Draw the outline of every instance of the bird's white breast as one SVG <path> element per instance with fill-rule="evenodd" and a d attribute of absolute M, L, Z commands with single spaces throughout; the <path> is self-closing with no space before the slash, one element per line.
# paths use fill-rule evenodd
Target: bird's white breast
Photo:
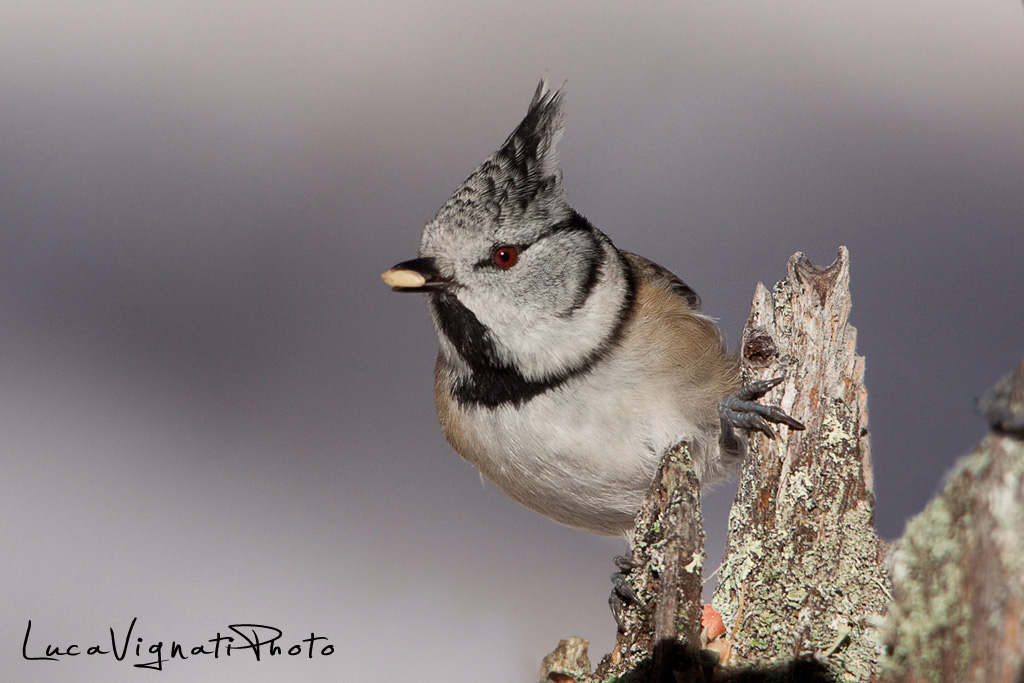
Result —
<path fill-rule="evenodd" d="M 636 368 L 612 359 L 587 373 L 518 406 L 480 407 L 456 407 L 463 445 L 459 452 L 515 500 L 562 523 L 612 536 L 630 531 L 634 516 L 658 466 L 659 454 L 679 441 L 692 438 L 696 431 L 679 404 L 678 392 L 663 379 L 653 378 Z M 618 387 L 615 392 L 606 391 L 609 386 Z"/>

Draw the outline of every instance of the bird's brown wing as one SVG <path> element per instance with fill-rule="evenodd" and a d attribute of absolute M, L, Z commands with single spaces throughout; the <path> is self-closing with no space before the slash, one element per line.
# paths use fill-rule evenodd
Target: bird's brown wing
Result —
<path fill-rule="evenodd" d="M 680 278 L 667 269 L 641 256 L 623 250 L 623 254 L 627 259 L 631 266 L 641 278 L 657 283 L 662 283 L 670 289 L 677 295 L 685 299 L 692 310 L 699 311 L 701 306 L 701 300 L 698 294 Z"/>

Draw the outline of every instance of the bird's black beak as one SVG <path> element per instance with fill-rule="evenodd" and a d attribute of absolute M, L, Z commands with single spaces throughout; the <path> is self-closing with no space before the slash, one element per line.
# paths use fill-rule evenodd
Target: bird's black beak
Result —
<path fill-rule="evenodd" d="M 402 262 L 382 274 L 382 279 L 396 291 L 403 292 L 425 292 L 436 291 L 447 288 L 451 284 L 451 280 L 440 273 L 434 258 L 418 258 Z"/>

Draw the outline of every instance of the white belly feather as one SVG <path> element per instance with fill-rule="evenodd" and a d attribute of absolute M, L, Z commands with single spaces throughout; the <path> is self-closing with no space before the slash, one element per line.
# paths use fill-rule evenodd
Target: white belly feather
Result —
<path fill-rule="evenodd" d="M 646 374 L 619 367 L 618 377 L 611 379 L 608 366 L 535 397 L 522 406 L 459 408 L 465 457 L 513 499 L 564 524 L 608 535 L 626 534 L 657 469 L 661 453 L 683 439 L 693 439 L 698 432 L 683 412 L 677 391 L 663 382 L 640 382 Z M 613 393 L 602 388 L 615 385 L 620 389 Z"/>

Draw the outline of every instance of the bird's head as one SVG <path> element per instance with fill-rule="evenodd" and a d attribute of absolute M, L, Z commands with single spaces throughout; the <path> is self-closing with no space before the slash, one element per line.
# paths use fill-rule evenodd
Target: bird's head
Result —
<path fill-rule="evenodd" d="M 427 292 L 446 358 L 467 373 L 480 364 L 513 368 L 530 380 L 577 368 L 601 343 L 620 311 L 627 279 L 620 258 L 608 238 L 572 209 L 565 200 L 556 148 L 563 131 L 562 90 L 551 91 L 542 79 L 524 119 L 506 141 L 466 179 L 423 230 L 418 258 L 398 264 L 383 276 L 398 291 Z"/>

